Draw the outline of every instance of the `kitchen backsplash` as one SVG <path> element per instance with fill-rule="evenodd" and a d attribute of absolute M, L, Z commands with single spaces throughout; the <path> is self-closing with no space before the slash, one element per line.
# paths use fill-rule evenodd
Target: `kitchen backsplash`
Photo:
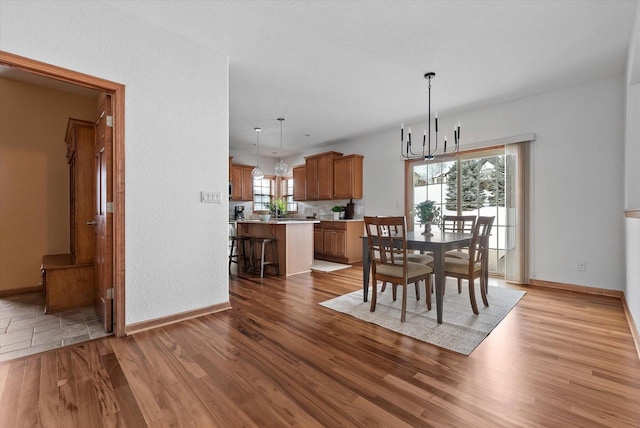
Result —
<path fill-rule="evenodd" d="M 330 200 L 326 201 L 312 201 L 298 202 L 298 213 L 291 215 L 295 217 L 302 217 L 311 216 L 316 213 L 318 219 L 333 219 L 333 212 L 330 210 L 335 206 L 346 206 L 349 200 Z M 247 219 L 257 217 L 252 211 L 253 206 L 253 202 L 231 201 L 229 203 L 229 218 L 233 218 L 235 206 L 245 206 L 245 216 Z M 365 199 L 359 199 L 357 200 L 353 200 L 354 206 L 354 218 L 362 218 L 365 214 Z"/>

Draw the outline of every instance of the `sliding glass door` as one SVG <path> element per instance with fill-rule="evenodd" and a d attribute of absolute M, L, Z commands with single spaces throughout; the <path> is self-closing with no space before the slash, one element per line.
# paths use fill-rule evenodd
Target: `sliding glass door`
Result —
<path fill-rule="evenodd" d="M 425 200 L 432 200 L 440 207 L 442 215 L 470 215 L 495 217 L 494 224 L 490 240 L 489 269 L 491 273 L 504 276 L 505 270 L 506 238 L 507 218 L 505 204 L 506 177 L 505 172 L 505 148 L 499 148 L 458 155 L 454 158 L 426 162 L 411 162 L 411 200 L 408 206 L 412 207 Z M 414 220 L 414 230 L 421 230 L 416 216 Z"/>

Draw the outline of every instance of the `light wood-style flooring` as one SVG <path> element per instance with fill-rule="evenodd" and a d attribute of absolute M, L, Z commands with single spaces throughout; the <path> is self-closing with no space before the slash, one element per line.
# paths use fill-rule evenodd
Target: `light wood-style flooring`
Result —
<path fill-rule="evenodd" d="M 362 266 L 333 272 L 301 274 L 282 279 L 266 278 L 261 282 L 232 278 L 229 295 L 233 309 L 122 338 L 107 337 L 0 364 L 0 427 L 98 427 L 102 426 L 145 427 L 183 426 L 204 427 L 356 426 L 367 427 L 439 426 L 462 427 L 640 427 L 640 361 L 619 299 L 529 287 L 524 298 L 468 358 L 321 307 L 318 303 L 361 287 Z"/>

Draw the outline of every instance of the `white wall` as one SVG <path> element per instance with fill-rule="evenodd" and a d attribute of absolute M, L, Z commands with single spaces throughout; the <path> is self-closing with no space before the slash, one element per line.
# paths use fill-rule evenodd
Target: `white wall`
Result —
<path fill-rule="evenodd" d="M 636 14 L 634 28 L 629 46 L 626 80 L 626 134 L 625 147 L 626 169 L 626 198 L 625 209 L 636 210 L 640 209 L 640 150 L 640 3 L 636 9 Z M 626 218 L 626 276 L 625 297 L 637 329 L 640 323 L 640 218 Z"/>
<path fill-rule="evenodd" d="M 533 231 L 530 246 L 531 277 L 555 282 L 617 290 L 623 290 L 625 282 L 624 227 L 622 215 L 624 162 L 623 76 L 618 76 L 481 109 L 453 114 L 439 113 L 441 129 L 451 129 L 455 120 L 462 120 L 462 143 L 469 144 L 534 132 L 537 137 L 531 146 L 531 202 L 530 219 Z M 322 149 L 364 154 L 364 186 L 366 215 L 402 215 L 404 204 L 404 166 L 399 153 L 399 125 L 379 134 Z M 577 271 L 577 261 L 587 262 L 587 272 Z M 427 123 L 404 124 L 418 130 Z"/>
<path fill-rule="evenodd" d="M 200 204 L 200 190 L 227 192 L 228 174 L 228 69 L 227 57 L 133 18 L 102 2 L 57 2 L 0 2 L 0 49 L 12 53 L 110 80 L 126 85 L 126 123 L 125 134 L 126 204 L 125 251 L 126 267 L 126 323 L 130 324 L 228 301 L 228 278 L 226 266 L 228 201 L 223 196 L 221 204 Z"/>

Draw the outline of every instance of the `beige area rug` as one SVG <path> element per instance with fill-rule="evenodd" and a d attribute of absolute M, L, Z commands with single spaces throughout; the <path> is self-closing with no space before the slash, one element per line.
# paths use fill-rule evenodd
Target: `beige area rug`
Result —
<path fill-rule="evenodd" d="M 397 301 L 393 303 L 390 285 L 383 293 L 379 293 L 375 312 L 370 312 L 370 302 L 363 302 L 362 289 L 321 303 L 321 305 L 397 332 L 468 356 L 490 333 L 511 310 L 524 295 L 524 291 L 492 286 L 489 286 L 489 307 L 484 307 L 480 295 L 478 285 L 476 285 L 479 315 L 473 314 L 470 303 L 466 282 L 463 282 L 462 294 L 457 294 L 457 285 L 449 285 L 443 301 L 443 324 L 437 324 L 435 304 L 435 294 L 432 295 L 432 311 L 427 311 L 424 293 L 424 285 L 421 286 L 421 301 L 416 301 L 414 286 L 409 285 L 408 292 L 406 322 L 400 322 L 401 302 L 401 291 L 399 287 Z"/>
<path fill-rule="evenodd" d="M 323 272 L 330 272 L 351 267 L 351 265 L 337 263 L 321 260 L 314 259 L 311 268 L 312 271 Z"/>

